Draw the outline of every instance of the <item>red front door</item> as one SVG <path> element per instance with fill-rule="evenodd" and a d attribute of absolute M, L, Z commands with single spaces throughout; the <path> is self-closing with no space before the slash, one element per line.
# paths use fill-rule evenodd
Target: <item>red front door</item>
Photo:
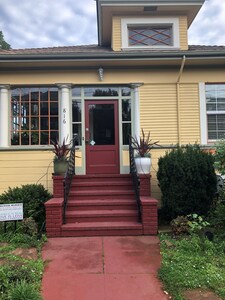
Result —
<path fill-rule="evenodd" d="M 86 154 L 86 170 L 87 174 L 119 174 L 119 149 L 118 126 L 118 105 L 117 101 L 90 101 L 86 100 L 85 103 L 85 117 L 86 121 L 85 128 Z"/>

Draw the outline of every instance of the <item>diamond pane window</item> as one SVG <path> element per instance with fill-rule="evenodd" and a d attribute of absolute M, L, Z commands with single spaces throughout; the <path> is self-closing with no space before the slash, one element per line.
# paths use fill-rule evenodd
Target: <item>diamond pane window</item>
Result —
<path fill-rule="evenodd" d="M 128 34 L 129 46 L 172 46 L 173 43 L 172 38 L 172 26 L 156 26 L 158 27 L 152 26 L 138 26 L 136 27 L 128 27 Z"/>

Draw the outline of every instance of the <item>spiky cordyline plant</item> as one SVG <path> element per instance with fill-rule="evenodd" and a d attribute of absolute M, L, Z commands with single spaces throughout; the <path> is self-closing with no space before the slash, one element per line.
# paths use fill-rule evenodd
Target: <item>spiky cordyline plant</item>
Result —
<path fill-rule="evenodd" d="M 52 140 L 51 142 L 54 147 L 53 152 L 55 154 L 54 161 L 63 160 L 67 160 L 67 156 L 70 150 L 70 143 L 68 144 L 66 144 L 65 138 L 62 143 L 63 144 L 60 144 L 58 139 L 55 141 Z"/>
<path fill-rule="evenodd" d="M 154 142 L 153 143 L 151 138 L 150 140 L 150 132 L 148 132 L 147 137 L 145 134 L 143 128 L 142 131 L 142 135 L 140 136 L 140 140 L 136 137 L 131 137 L 133 147 L 137 152 L 136 156 L 141 157 L 150 157 L 150 152 L 154 145 L 155 145 L 159 146 L 158 141 Z"/>

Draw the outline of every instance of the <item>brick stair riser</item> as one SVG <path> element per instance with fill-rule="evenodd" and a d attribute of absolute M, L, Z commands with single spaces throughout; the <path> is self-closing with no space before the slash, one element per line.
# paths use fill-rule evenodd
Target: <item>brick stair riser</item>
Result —
<path fill-rule="evenodd" d="M 137 221 L 137 216 L 102 216 L 84 217 L 75 217 L 69 216 L 67 217 L 66 218 L 66 223 L 71 223 L 96 222 L 116 222 L 133 221 L 133 222 Z"/>
<path fill-rule="evenodd" d="M 73 182 L 80 183 L 78 182 L 87 183 L 92 182 L 90 183 L 98 182 L 102 183 L 103 182 L 118 182 L 129 183 L 132 181 L 132 177 L 128 175 L 126 176 L 120 176 L 122 175 L 116 176 L 107 176 L 107 174 L 106 174 L 102 176 L 82 176 L 76 175 L 73 180 Z"/>
<path fill-rule="evenodd" d="M 90 193 L 89 195 L 85 193 L 86 194 L 81 194 L 71 193 L 69 197 L 69 201 L 72 200 L 92 200 L 112 200 L 118 197 L 117 199 L 121 199 L 121 200 L 125 199 L 127 200 L 134 199 L 134 195 L 130 194 L 122 194 L 118 193 L 118 195 L 112 194 L 92 194 Z"/>
<path fill-rule="evenodd" d="M 81 191 L 85 191 L 86 192 L 99 190 L 103 191 L 114 190 L 112 191 L 117 191 L 118 189 L 124 191 L 128 191 L 133 192 L 133 189 L 131 185 L 104 185 L 104 183 L 103 182 L 102 186 L 90 185 L 75 185 L 71 186 L 71 192 Z"/>
<path fill-rule="evenodd" d="M 114 205 L 110 204 L 108 205 L 70 205 L 72 206 L 68 205 L 67 207 L 67 211 L 81 211 L 104 210 L 119 210 L 117 209 L 126 210 L 132 210 L 136 209 L 136 205 L 135 204 L 129 205 L 124 205 L 122 204 L 118 206 L 119 205 Z"/>
<path fill-rule="evenodd" d="M 100 236 L 137 236 L 142 235 L 142 230 L 140 229 L 131 229 L 123 230 L 125 229 L 120 230 L 118 229 L 112 230 L 114 229 L 109 229 L 107 230 L 78 230 L 80 231 L 72 230 L 62 230 L 62 232 L 61 236 L 64 237 L 81 237 Z"/>

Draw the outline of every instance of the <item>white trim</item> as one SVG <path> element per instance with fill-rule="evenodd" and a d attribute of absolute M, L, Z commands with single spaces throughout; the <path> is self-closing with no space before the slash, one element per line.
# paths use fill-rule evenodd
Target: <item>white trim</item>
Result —
<path fill-rule="evenodd" d="M 9 119 L 10 114 L 9 103 L 9 86 L 0 86 L 0 147 L 9 147 L 9 123 L 10 117 Z"/>
<path fill-rule="evenodd" d="M 70 105 L 71 101 L 70 102 L 71 96 L 71 85 L 69 84 L 62 84 L 58 85 L 59 89 L 60 101 L 60 106 L 59 104 L 60 109 L 59 116 L 59 138 L 61 143 L 63 143 L 64 139 L 68 144 L 71 140 L 71 114 L 71 109 Z"/>
<path fill-rule="evenodd" d="M 121 30 L 122 48 L 123 50 L 134 49 L 144 49 L 171 49 L 175 50 L 180 48 L 180 43 L 179 22 L 179 18 L 174 18 L 163 17 L 159 18 L 155 17 L 148 18 L 150 17 L 146 18 L 123 18 L 121 21 Z M 158 25 L 170 25 L 172 26 L 172 30 L 173 46 L 129 46 L 129 44 L 128 27 L 134 25 L 153 25 L 151 26 Z"/>
<path fill-rule="evenodd" d="M 207 133 L 207 119 L 206 102 L 205 87 L 205 83 L 201 82 L 199 84 L 199 89 L 200 107 L 200 126 L 201 140 L 201 144 L 203 145 L 207 145 L 208 140 Z"/>

